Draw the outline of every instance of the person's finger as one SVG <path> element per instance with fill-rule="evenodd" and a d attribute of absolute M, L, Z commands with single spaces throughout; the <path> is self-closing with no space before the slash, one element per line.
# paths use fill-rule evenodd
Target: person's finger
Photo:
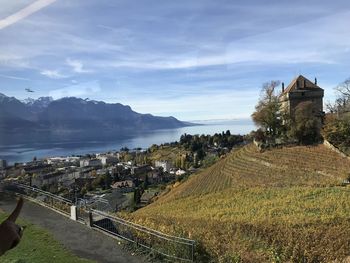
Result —
<path fill-rule="evenodd" d="M 27 226 L 20 226 L 19 235 L 22 239 L 22 237 L 23 233 L 26 227 Z"/>
<path fill-rule="evenodd" d="M 7 221 L 15 222 L 21 211 L 23 205 L 23 201 L 24 202 L 22 197 L 21 196 L 19 200 L 18 200 L 16 208 L 14 210 L 7 219 Z"/>

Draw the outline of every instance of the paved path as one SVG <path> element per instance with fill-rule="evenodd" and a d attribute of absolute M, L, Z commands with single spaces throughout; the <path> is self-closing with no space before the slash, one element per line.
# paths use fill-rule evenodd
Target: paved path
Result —
<path fill-rule="evenodd" d="M 118 247 L 116 240 L 99 232 L 95 231 L 80 223 L 75 222 L 66 217 L 51 210 L 30 202 L 29 201 L 25 201 L 20 217 L 51 232 L 58 241 L 75 254 L 80 257 L 93 260 L 104 263 L 132 263 L 147 262 L 143 259 L 132 255 Z M 14 208 L 17 202 L 12 198 L 0 193 L 0 209 L 10 213 Z"/>

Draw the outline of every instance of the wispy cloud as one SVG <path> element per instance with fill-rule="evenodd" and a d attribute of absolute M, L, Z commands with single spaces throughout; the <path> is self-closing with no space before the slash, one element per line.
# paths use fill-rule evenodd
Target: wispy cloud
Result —
<path fill-rule="evenodd" d="M 19 77 L 15 76 L 7 75 L 0 74 L 0 77 L 9 79 L 18 80 L 29 81 L 31 80 L 27 78 Z"/>
<path fill-rule="evenodd" d="M 0 30 L 5 28 L 20 21 L 45 7 L 50 5 L 56 1 L 57 0 L 39 0 L 35 2 L 22 9 L 15 13 L 9 16 L 4 19 L 0 20 Z"/>
<path fill-rule="evenodd" d="M 92 71 L 90 70 L 88 70 L 84 69 L 84 66 L 82 62 L 81 61 L 68 58 L 66 60 L 67 66 L 68 64 L 71 68 L 72 66 L 73 71 L 77 73 L 87 73 Z"/>
<path fill-rule="evenodd" d="M 97 27 L 105 29 L 112 30 L 113 31 L 117 29 L 115 28 L 110 26 L 99 24 L 101 25 L 97 25 Z"/>
<path fill-rule="evenodd" d="M 200 119 L 239 118 L 237 119 L 249 118 L 252 111 L 253 111 L 257 96 L 259 95 L 258 91 L 217 90 L 215 91 L 205 91 L 200 94 L 194 94 L 183 97 L 175 97 L 166 99 L 166 100 L 155 97 L 151 97 L 147 96 L 142 98 L 134 98 L 130 96 L 118 99 L 123 103 L 131 105 L 134 110 L 140 112 L 146 112 L 158 115 L 165 116 L 174 115 L 183 120 L 192 120 L 197 117 Z M 208 98 L 210 98 L 210 102 L 208 102 Z M 232 105 L 240 105 L 239 107 Z"/>
<path fill-rule="evenodd" d="M 175 114 L 182 119 L 205 118 L 210 115 L 225 116 L 249 116 L 254 107 L 261 83 L 273 79 L 279 79 L 287 83 L 297 72 L 311 78 L 317 76 L 320 84 L 340 82 L 349 76 L 350 56 L 350 34 L 347 34 L 350 20 L 350 1 L 342 0 L 337 2 L 296 0 L 292 2 L 271 0 L 203 1 L 161 1 L 156 6 L 127 0 L 115 1 L 77 0 L 73 1 L 60 1 L 13 26 L 0 31 L 0 73 L 10 76 L 0 82 L 0 90 L 10 93 L 18 89 L 18 94 L 24 91 L 20 78 L 16 84 L 14 78 L 27 77 L 33 79 L 33 87 L 46 96 L 50 92 L 55 97 L 73 96 L 131 104 L 138 111 L 164 115 Z M 27 7 L 33 11 L 35 6 L 53 3 L 53 0 L 39 1 L 35 0 L 5 1 L 0 10 L 2 28 L 23 18 L 31 12 L 21 10 L 14 15 L 18 18 L 4 18 L 22 8 L 24 3 L 35 3 Z M 249 93 L 234 93 L 235 89 Z M 38 78 L 38 72 L 47 77 Z"/>
<path fill-rule="evenodd" d="M 62 74 L 57 70 L 42 70 L 40 73 L 40 74 L 45 76 L 49 78 L 56 79 L 60 79 L 68 77 Z"/>
<path fill-rule="evenodd" d="M 87 82 L 74 85 L 72 85 L 62 88 L 53 90 L 49 92 L 49 96 L 54 97 L 52 98 L 57 99 L 65 97 L 89 97 L 94 96 L 101 91 L 101 89 L 100 84 L 96 81 L 90 81 L 92 82 Z"/>

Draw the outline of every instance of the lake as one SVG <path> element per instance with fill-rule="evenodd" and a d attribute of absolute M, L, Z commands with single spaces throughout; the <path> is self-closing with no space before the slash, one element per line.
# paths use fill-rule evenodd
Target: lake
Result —
<path fill-rule="evenodd" d="M 45 134 L 37 134 L 33 135 L 25 134 L 11 134 L 1 135 L 0 140 L 0 159 L 7 160 L 10 164 L 16 162 L 26 162 L 31 160 L 35 157 L 40 158 L 58 156 L 83 155 L 89 153 L 97 153 L 111 151 L 117 151 L 124 147 L 131 149 L 139 147 L 143 148 L 147 148 L 154 144 L 160 144 L 170 142 L 178 141 L 183 133 L 192 134 L 208 134 L 212 135 L 223 131 L 230 130 L 231 134 L 246 134 L 255 129 L 254 124 L 249 120 L 231 120 L 229 121 L 210 121 L 196 122 L 203 125 L 198 126 L 192 126 L 175 129 L 169 129 L 157 130 L 150 132 L 145 132 L 128 136 L 102 136 L 98 132 L 88 136 L 84 136 L 87 134 L 81 134 L 78 136 L 70 136 L 63 134 L 52 136 Z"/>

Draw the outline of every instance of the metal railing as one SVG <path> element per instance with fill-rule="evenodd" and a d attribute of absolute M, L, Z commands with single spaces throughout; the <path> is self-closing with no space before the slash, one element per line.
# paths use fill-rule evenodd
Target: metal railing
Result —
<path fill-rule="evenodd" d="M 160 232 L 123 219 L 99 210 L 95 210 L 102 206 L 107 206 L 106 200 L 100 199 L 91 206 L 87 205 L 86 199 L 78 199 L 76 203 L 77 218 L 82 221 L 91 226 L 109 234 L 135 244 L 136 245 L 152 251 L 170 260 L 186 262 L 194 262 L 194 257 L 195 241 L 188 239 L 165 234 Z M 70 217 L 71 210 L 71 206 L 75 204 L 70 200 L 39 189 L 31 186 L 15 183 L 10 183 L 5 185 L 5 190 L 23 195 L 32 200 L 40 204 L 47 206 Z"/>
<path fill-rule="evenodd" d="M 121 238 L 142 247 L 153 251 L 167 258 L 187 262 L 193 262 L 194 258 L 195 241 L 188 239 L 165 234 L 160 232 L 140 225 L 106 213 L 96 210 L 91 210 L 92 218 L 92 225 L 97 228 L 117 237 Z"/>
<path fill-rule="evenodd" d="M 23 195 L 29 198 L 38 203 L 40 203 L 64 214 L 70 216 L 71 210 L 70 210 L 73 203 L 71 200 L 55 195 L 49 192 L 47 192 L 37 188 L 22 184 L 15 183 L 5 184 L 5 189 L 8 191 L 15 192 L 15 193 Z"/>
<path fill-rule="evenodd" d="M 87 210 L 96 210 L 104 212 L 113 212 L 113 209 L 110 204 L 108 200 L 104 198 L 99 197 L 91 200 L 90 198 L 89 202 L 85 202 L 85 206 Z"/>
<path fill-rule="evenodd" d="M 91 200 L 86 199 L 78 198 L 76 203 L 77 215 L 78 220 L 85 222 L 87 224 L 91 225 L 90 220 L 90 216 L 89 212 L 92 210 L 95 210 L 103 212 L 113 212 L 113 210 L 109 203 L 106 199 L 102 198 L 98 198 Z"/>

